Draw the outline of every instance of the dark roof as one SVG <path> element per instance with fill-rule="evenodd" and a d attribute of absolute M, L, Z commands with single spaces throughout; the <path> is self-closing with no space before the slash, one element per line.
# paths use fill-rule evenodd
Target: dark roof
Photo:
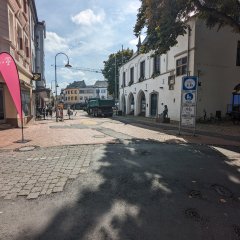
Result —
<path fill-rule="evenodd" d="M 66 88 L 66 89 L 77 88 L 85 88 L 86 86 L 86 85 L 84 80 L 80 81 L 74 81 L 74 82 L 69 84 Z"/>
<path fill-rule="evenodd" d="M 97 88 L 107 88 L 108 84 L 107 81 L 99 81 L 99 80 L 95 82 L 94 87 Z"/>

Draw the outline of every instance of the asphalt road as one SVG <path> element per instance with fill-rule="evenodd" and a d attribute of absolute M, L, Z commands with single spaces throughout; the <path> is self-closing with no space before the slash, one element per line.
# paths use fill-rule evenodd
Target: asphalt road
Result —
<path fill-rule="evenodd" d="M 23 198 L 17 198 L 11 201 L 0 199 L 0 239 L 7 240 L 11 239 L 18 240 L 36 239 L 49 240 L 78 240 L 146 240 L 174 240 L 236 240 L 240 239 L 240 175 L 239 168 L 213 149 L 207 146 L 180 144 L 167 144 L 140 140 L 130 141 L 125 140 L 123 143 L 102 145 L 95 146 L 92 159 L 88 170 L 73 181 L 68 182 L 63 192 L 40 197 L 34 200 L 27 200 Z"/>

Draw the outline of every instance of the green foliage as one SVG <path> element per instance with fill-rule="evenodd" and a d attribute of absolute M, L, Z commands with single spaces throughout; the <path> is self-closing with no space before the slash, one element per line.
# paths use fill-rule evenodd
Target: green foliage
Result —
<path fill-rule="evenodd" d="M 116 67 L 116 71 L 117 75 L 116 80 L 117 78 L 117 92 L 119 88 L 119 83 L 118 70 L 121 65 L 125 63 L 131 58 L 133 54 L 133 50 L 131 50 L 128 48 L 129 49 L 125 49 L 122 51 L 118 51 L 117 53 L 113 53 L 108 56 L 108 60 L 104 61 L 104 68 L 102 71 L 103 76 L 107 79 L 108 83 L 108 89 L 109 93 L 114 95 L 116 98 L 117 94 L 116 92 L 115 94 L 115 65 Z M 116 57 L 116 66 L 115 63 L 115 55 Z"/>
<path fill-rule="evenodd" d="M 141 4 L 137 16 L 137 20 L 134 29 L 135 35 L 139 36 L 142 30 L 146 27 L 147 31 L 147 38 L 140 52 L 148 52 L 151 50 L 155 50 L 157 54 L 162 54 L 167 52 L 172 46 L 176 45 L 177 41 L 176 40 L 178 36 L 185 34 L 188 27 L 187 24 L 190 14 L 195 13 L 201 18 L 205 20 L 207 26 L 210 28 L 217 26 L 220 28 L 226 25 L 230 26 L 235 32 L 240 33 L 240 0 L 140 0 Z"/>

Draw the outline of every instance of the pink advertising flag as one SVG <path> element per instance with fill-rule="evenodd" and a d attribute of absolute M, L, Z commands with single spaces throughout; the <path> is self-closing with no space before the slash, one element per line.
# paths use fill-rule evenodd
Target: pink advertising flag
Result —
<path fill-rule="evenodd" d="M 0 71 L 7 86 L 11 95 L 15 105 L 18 113 L 21 119 L 22 119 L 22 115 L 21 96 L 20 85 L 18 72 L 17 67 L 14 60 L 10 54 L 4 52 L 2 53 L 0 53 Z"/>

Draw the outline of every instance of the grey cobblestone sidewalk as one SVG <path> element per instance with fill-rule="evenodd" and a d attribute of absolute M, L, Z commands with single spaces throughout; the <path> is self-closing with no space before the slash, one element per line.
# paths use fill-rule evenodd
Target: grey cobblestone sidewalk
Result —
<path fill-rule="evenodd" d="M 14 199 L 19 196 L 23 196 L 29 199 L 34 199 L 42 195 L 46 195 L 63 191 L 64 187 L 68 180 L 75 179 L 80 174 L 85 172 L 89 166 L 91 161 L 93 151 L 95 147 L 94 145 L 82 145 L 80 146 L 66 146 L 50 148 L 37 148 L 32 151 L 23 152 L 13 151 L 0 151 L 0 163 L 1 167 L 0 174 L 0 197 L 6 199 Z"/>

